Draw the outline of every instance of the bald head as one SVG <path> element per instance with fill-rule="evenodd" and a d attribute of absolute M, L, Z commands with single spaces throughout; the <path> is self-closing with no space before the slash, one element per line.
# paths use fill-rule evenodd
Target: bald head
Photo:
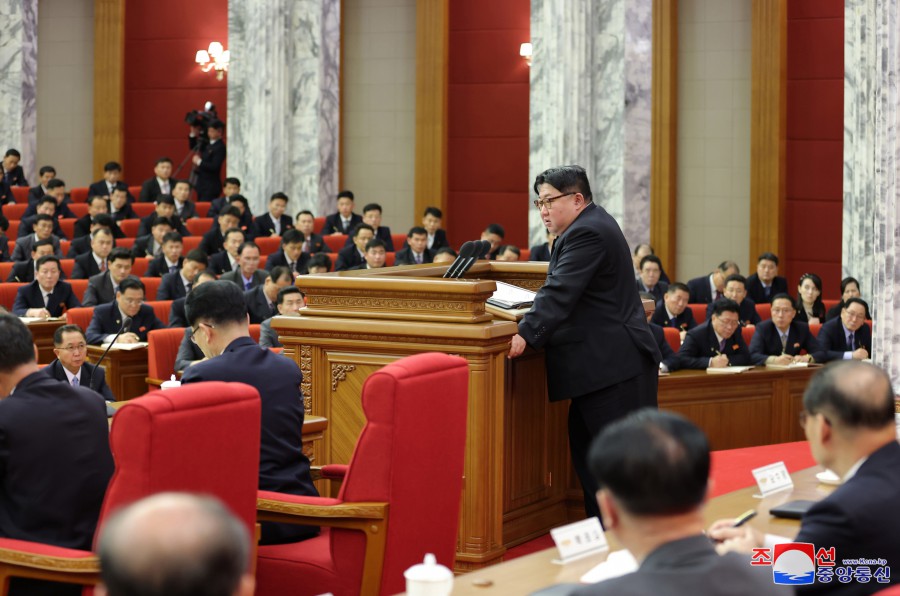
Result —
<path fill-rule="evenodd" d="M 212 498 L 179 493 L 160 493 L 137 502 L 117 512 L 103 529 L 99 547 L 103 581 L 106 593 L 112 596 L 231 596 L 253 592 L 253 578 L 248 573 L 250 538 L 243 525 L 218 501 Z"/>
<path fill-rule="evenodd" d="M 821 413 L 830 419 L 832 425 L 846 432 L 894 430 L 895 395 L 888 375 L 880 368 L 872 364 L 854 360 L 830 364 L 811 378 L 803 399 L 804 409 L 811 414 Z"/>

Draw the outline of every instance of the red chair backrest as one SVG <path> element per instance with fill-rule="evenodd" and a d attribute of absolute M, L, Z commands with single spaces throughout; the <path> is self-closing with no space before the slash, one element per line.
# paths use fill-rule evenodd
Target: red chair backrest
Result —
<path fill-rule="evenodd" d="M 72 274 L 74 269 L 74 259 L 66 258 L 60 260 L 60 264 L 61 268 L 67 279 L 71 279 Z M 63 251 L 63 254 L 66 254 L 66 251 Z"/>
<path fill-rule="evenodd" d="M 4 281 L 4 283 L 0 283 L 0 306 L 4 307 L 11 313 L 15 298 L 19 288 L 27 284 L 26 283 L 8 282 L 8 283 Z"/>
<path fill-rule="evenodd" d="M 676 354 L 680 349 L 681 343 L 679 329 L 672 327 L 663 327 L 664 335 L 666 340 L 672 349 Z"/>
<path fill-rule="evenodd" d="M 115 240 L 116 247 L 132 249 L 136 238 L 130 237 L 126 238 L 119 238 Z"/>
<path fill-rule="evenodd" d="M 208 216 L 207 215 L 211 206 L 211 202 L 195 202 L 195 206 L 197 213 L 200 218 L 204 218 Z"/>
<path fill-rule="evenodd" d="M 9 220 L 9 226 L 6 232 L 7 239 L 14 239 L 18 238 L 18 230 L 21 224 L 21 219 L 16 219 L 14 220 Z"/>
<path fill-rule="evenodd" d="M 69 218 L 59 219 L 59 224 L 62 231 L 68 239 L 74 239 L 74 225 L 77 220 Z"/>
<path fill-rule="evenodd" d="M 380 594 L 400 593 L 405 589 L 403 571 L 420 560 L 424 553 L 434 553 L 440 563 L 450 567 L 455 557 L 465 447 L 468 393 L 468 364 L 463 358 L 436 353 L 423 353 L 398 360 L 373 373 L 365 382 L 361 399 L 367 422 L 360 435 L 338 498 L 351 502 L 376 501 L 391 504 Z M 331 529 L 331 553 L 348 553 L 358 549 L 358 532 Z M 363 559 L 354 560 L 352 556 L 339 556 L 334 559 L 339 575 L 359 578 Z M 428 532 L 422 532 L 422 519 L 429 519 Z M 440 462 L 440 465 L 423 466 L 421 462 Z"/>
<path fill-rule="evenodd" d="M 141 277 L 140 280 L 144 283 L 145 289 L 145 294 L 144 301 L 155 301 L 156 299 L 157 291 L 161 282 L 161 278 L 155 277 Z"/>
<path fill-rule="evenodd" d="M 151 259 L 148 257 L 138 257 L 134 259 L 131 274 L 138 277 L 143 277 L 148 269 L 149 263 Z M 120 246 L 122 239 L 118 239 L 117 242 L 117 246 Z"/>
<path fill-rule="evenodd" d="M 199 247 L 202 240 L 202 236 L 195 235 L 191 236 L 186 236 L 182 238 L 183 248 L 183 254 L 186 255 L 189 251 Z"/>
<path fill-rule="evenodd" d="M 809 328 L 812 335 L 817 338 L 819 334 L 821 327 L 822 327 L 822 323 L 814 323 L 809 325 Z"/>
<path fill-rule="evenodd" d="M 771 303 L 759 303 L 755 305 L 757 313 L 762 320 L 766 320 L 771 319 Z"/>
<path fill-rule="evenodd" d="M 21 220 L 28 206 L 27 202 L 19 202 L 12 204 L 6 204 L 2 206 L 2 214 L 7 217 L 8 220 Z"/>
<path fill-rule="evenodd" d="M 185 224 L 190 233 L 195 236 L 201 236 L 211 229 L 213 222 L 213 218 L 197 218 L 188 219 Z"/>
<path fill-rule="evenodd" d="M 88 207 L 87 203 L 70 203 L 69 207 L 73 214 L 78 218 L 82 217 L 88 214 Z"/>
<path fill-rule="evenodd" d="M 520 251 L 520 256 L 519 261 L 529 261 L 530 259 L 530 248 L 521 248 Z"/>
<path fill-rule="evenodd" d="M 167 327 L 169 323 L 169 316 L 171 309 L 172 300 L 165 300 L 159 301 L 153 300 L 155 301 L 146 301 L 145 303 L 153 307 L 156 317 L 160 319 Z"/>
<path fill-rule="evenodd" d="M 29 187 L 19 186 L 13 186 L 11 189 L 16 202 L 16 204 L 23 204 L 27 205 L 29 191 Z"/>
<path fill-rule="evenodd" d="M 326 219 L 323 215 L 322 217 L 314 217 L 314 233 L 321 234 Z"/>
<path fill-rule="evenodd" d="M 156 206 L 154 202 L 142 203 L 134 202 L 136 203 L 132 203 L 132 207 L 139 219 L 147 216 L 154 212 Z"/>
<path fill-rule="evenodd" d="M 129 194 L 131 194 L 135 199 L 135 200 L 139 199 L 139 197 L 141 190 L 141 186 L 129 186 L 128 189 Z"/>
<path fill-rule="evenodd" d="M 259 248 L 261 255 L 268 255 L 277 252 L 281 246 L 281 237 L 277 236 L 270 236 L 255 238 L 254 242 Z"/>
<path fill-rule="evenodd" d="M 89 187 L 77 187 L 71 189 L 69 194 L 72 202 L 75 203 L 86 203 L 88 196 Z"/>
<path fill-rule="evenodd" d="M 708 304 L 698 303 L 690 304 L 688 306 L 692 311 L 693 316 L 698 325 L 706 320 L 706 313 Z"/>
<path fill-rule="evenodd" d="M 259 269 L 263 269 L 265 268 L 268 256 L 264 254 L 260 256 L 260 260 L 258 265 Z"/>
<path fill-rule="evenodd" d="M 250 324 L 249 327 L 249 334 L 252 339 L 258 344 L 260 340 L 261 328 L 261 324 Z"/>
<path fill-rule="evenodd" d="M 184 335 L 184 328 L 169 328 L 153 330 L 148 333 L 148 378 L 168 380 L 175 371 L 174 366 L 178 350 Z"/>
<path fill-rule="evenodd" d="M 755 332 L 755 325 L 748 325 L 742 328 L 742 336 L 745 343 L 749 346 Z"/>
<path fill-rule="evenodd" d="M 138 230 L 140 226 L 140 219 L 126 219 L 119 222 L 120 230 L 124 233 L 126 237 L 135 238 L 137 235 Z"/>
<path fill-rule="evenodd" d="M 832 299 L 827 300 L 823 299 L 822 301 L 826 312 L 841 302 L 840 300 Z"/>
<path fill-rule="evenodd" d="M 345 246 L 348 236 L 349 235 L 343 234 L 337 235 L 330 235 L 324 236 L 324 240 L 331 250 L 336 253 L 340 251 Z M 335 255 L 335 260 L 337 258 Z"/>
<path fill-rule="evenodd" d="M 66 310 L 66 320 L 67 324 L 74 324 L 80 327 L 85 332 L 92 319 L 94 307 L 79 307 Z"/>
<path fill-rule="evenodd" d="M 406 242 L 408 236 L 404 234 L 399 234 L 393 233 L 391 236 L 394 247 L 394 252 L 401 250 Z"/>
<path fill-rule="evenodd" d="M 11 261 L 7 262 L 0 262 L 0 283 L 6 282 L 11 272 L 14 262 Z"/>
<path fill-rule="evenodd" d="M 67 282 L 72 286 L 73 292 L 80 302 L 83 301 L 84 297 L 89 281 L 88 279 L 67 279 Z"/>
<path fill-rule="evenodd" d="M 396 253 L 394 252 L 386 252 L 385 266 L 392 266 L 395 264 L 396 258 Z"/>
<path fill-rule="evenodd" d="M 61 252 L 63 255 L 67 255 L 70 249 L 71 241 L 65 240 L 60 240 L 60 248 Z"/>

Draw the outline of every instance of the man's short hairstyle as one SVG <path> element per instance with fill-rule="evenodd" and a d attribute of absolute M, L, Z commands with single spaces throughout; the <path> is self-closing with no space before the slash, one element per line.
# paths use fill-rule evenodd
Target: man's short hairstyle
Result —
<path fill-rule="evenodd" d="M 283 192 L 276 192 L 270 197 L 269 201 L 270 203 L 274 200 L 278 199 L 283 200 L 286 202 L 290 201 L 289 200 L 288 196 Z"/>
<path fill-rule="evenodd" d="M 645 263 L 649 262 L 657 264 L 661 271 L 662 269 L 662 263 L 660 258 L 653 254 L 649 254 L 641 258 L 638 268 L 642 270 Z"/>
<path fill-rule="evenodd" d="M 649 292 L 641 291 L 638 293 L 642 300 L 646 300 L 656 302 L 656 299 L 654 295 Z"/>
<path fill-rule="evenodd" d="M 32 248 L 32 252 L 35 252 L 36 249 L 43 246 L 53 246 L 53 242 L 51 238 L 42 239 L 37 241 L 33 243 Z"/>
<path fill-rule="evenodd" d="M 375 211 L 376 209 L 379 213 L 383 213 L 383 210 L 380 204 L 376 203 L 368 203 L 363 208 L 363 214 L 364 214 L 370 211 Z"/>
<path fill-rule="evenodd" d="M 353 229 L 351 233 L 352 238 L 356 238 L 361 230 L 366 229 L 370 231 L 374 234 L 374 229 L 370 224 L 361 223 L 356 225 Z"/>
<path fill-rule="evenodd" d="M 425 208 L 423 215 L 423 217 L 430 215 L 441 220 L 443 216 L 441 209 L 436 207 L 430 206 Z"/>
<path fill-rule="evenodd" d="M 842 304 L 842 310 L 847 309 L 850 305 L 854 304 L 858 304 L 864 308 L 866 313 L 870 312 L 869 311 L 867 302 L 862 299 L 858 297 L 851 297 Z"/>
<path fill-rule="evenodd" d="M 16 316 L 4 313 L 0 315 L 0 372 L 8 373 L 18 367 L 35 361 L 34 347 L 32 334 L 25 324 Z"/>
<path fill-rule="evenodd" d="M 194 187 L 193 186 L 189 180 L 185 179 L 173 179 L 169 182 L 171 182 L 171 188 L 174 189 L 179 184 L 186 184 L 190 190 Z"/>
<path fill-rule="evenodd" d="M 94 195 L 87 198 L 86 204 L 90 207 L 95 201 L 102 201 L 106 202 L 107 199 L 104 196 L 100 195 Z"/>
<path fill-rule="evenodd" d="M 840 287 L 841 295 L 845 292 L 847 287 L 852 283 L 856 285 L 858 290 L 861 287 L 859 282 L 855 277 L 849 276 L 842 279 L 840 283 Z"/>
<path fill-rule="evenodd" d="M 762 261 L 762 260 L 766 260 L 774 262 L 777 267 L 779 264 L 779 260 L 778 256 L 771 252 L 765 252 L 760 254 L 757 260 L 758 263 Z"/>
<path fill-rule="evenodd" d="M 51 262 L 55 263 L 60 272 L 62 271 L 61 266 L 60 260 L 56 255 L 50 254 L 52 255 L 44 255 L 38 258 L 35 264 L 36 268 L 40 270 L 40 267 L 46 263 Z"/>
<path fill-rule="evenodd" d="M 205 251 L 201 249 L 197 248 L 189 251 L 185 256 L 185 260 L 189 260 L 203 265 L 204 267 L 208 266 L 208 257 Z"/>
<path fill-rule="evenodd" d="M 289 285 L 279 289 L 276 301 L 276 304 L 280 305 L 283 304 L 284 300 L 287 295 L 294 294 L 303 294 L 301 290 L 297 286 L 293 285 Z"/>
<path fill-rule="evenodd" d="M 165 234 L 162 240 L 162 244 L 166 244 L 172 242 L 183 243 L 183 239 L 180 233 L 176 231 L 172 231 Z"/>
<path fill-rule="evenodd" d="M 185 303 L 185 314 L 190 326 L 194 327 L 200 319 L 205 319 L 214 325 L 246 323 L 248 312 L 243 290 L 236 284 L 229 281 L 217 280 L 204 283 L 193 289 L 187 296 Z"/>
<path fill-rule="evenodd" d="M 292 228 L 285 231 L 282 235 L 282 246 L 290 244 L 302 243 L 305 241 L 305 237 L 303 233 L 296 229 Z"/>
<path fill-rule="evenodd" d="M 36 225 L 37 223 L 45 221 L 54 222 L 53 216 L 46 214 L 39 214 L 35 216 L 32 226 Z"/>
<path fill-rule="evenodd" d="M 224 122 L 220 120 L 216 119 L 215 119 L 210 122 L 209 127 L 218 130 L 224 130 L 225 126 Z"/>
<path fill-rule="evenodd" d="M 241 202 L 245 208 L 245 209 L 249 209 L 249 201 L 243 195 L 235 193 L 229 197 L 228 202 L 230 204 L 236 201 Z"/>
<path fill-rule="evenodd" d="M 505 254 L 507 252 L 511 252 L 517 256 L 521 256 L 521 251 L 517 246 L 513 245 L 504 245 L 499 248 L 497 252 L 498 256 Z"/>
<path fill-rule="evenodd" d="M 114 248 L 110 253 L 107 258 L 108 263 L 112 263 L 117 260 L 129 260 L 133 265 L 135 256 L 128 249 L 124 248 Z"/>
<path fill-rule="evenodd" d="M 246 248 L 254 248 L 259 250 L 259 246 L 255 242 L 251 241 L 245 241 L 239 246 L 238 251 L 239 257 L 243 253 Z"/>
<path fill-rule="evenodd" d="M 205 276 L 211 280 L 217 279 L 216 275 L 208 269 L 203 270 L 198 272 L 191 281 L 195 285 L 201 281 Z"/>
<path fill-rule="evenodd" d="M 688 287 L 685 283 L 681 282 L 673 282 L 669 284 L 666 294 L 673 294 L 677 291 L 682 291 L 687 293 L 691 293 Z"/>
<path fill-rule="evenodd" d="M 732 260 L 727 260 L 720 263 L 717 267 L 718 270 L 724 273 L 726 271 L 733 268 L 735 271 L 735 273 L 740 273 L 740 269 L 738 264 Z"/>
<path fill-rule="evenodd" d="M 325 269 L 330 271 L 332 263 L 331 259 L 327 254 L 323 253 L 318 253 L 312 255 L 307 265 L 308 268 L 317 267 L 324 267 Z"/>
<path fill-rule="evenodd" d="M 652 246 L 648 244 L 644 243 L 639 243 L 641 244 L 636 245 L 634 249 L 633 250 L 633 255 L 636 256 L 639 252 L 642 247 L 646 246 L 648 247 L 650 251 L 649 255 L 653 255 L 656 253 L 655 252 Z"/>
<path fill-rule="evenodd" d="M 459 255 L 451 247 L 447 246 L 443 246 L 435 252 L 435 256 L 442 254 L 449 254 L 455 257 Z"/>
<path fill-rule="evenodd" d="M 366 243 L 365 248 L 366 253 L 371 249 L 376 248 L 381 248 L 386 249 L 385 242 L 379 238 L 373 238 Z"/>
<path fill-rule="evenodd" d="M 733 300 L 726 298 L 720 298 L 714 302 L 711 315 L 719 316 L 725 312 L 732 312 L 739 315 L 739 304 Z"/>
<path fill-rule="evenodd" d="M 45 204 L 52 204 L 56 209 L 57 203 L 56 198 L 50 195 L 44 194 L 38 201 L 38 206 Z"/>
<path fill-rule="evenodd" d="M 227 177 L 224 181 L 225 186 L 226 185 L 231 185 L 240 187 L 241 183 L 239 179 L 235 177 Z"/>
<path fill-rule="evenodd" d="M 170 194 L 163 194 L 158 197 L 156 201 L 157 206 L 159 204 L 164 204 L 175 205 L 175 201 L 174 197 Z M 174 188 L 175 184 L 174 182 L 171 187 Z"/>
<path fill-rule="evenodd" d="M 879 429 L 889 425 L 893 426 L 895 419 L 894 393 L 890 379 L 884 370 L 871 364 L 852 360 L 831 363 L 812 376 L 804 393 L 803 402 L 804 410 L 810 414 L 823 413 L 833 425 L 836 421 L 845 428 L 858 429 L 862 428 Z"/>
<path fill-rule="evenodd" d="M 115 161 L 109 161 L 104 166 L 104 172 L 117 171 L 123 170 L 121 164 Z"/>
<path fill-rule="evenodd" d="M 678 414 L 650 409 L 642 409 L 607 426 L 593 442 L 589 455 L 589 465 L 601 488 L 609 491 L 623 509 L 634 515 L 676 515 L 692 511 L 702 504 L 706 495 L 710 468 L 710 455 L 708 441 L 702 430 Z"/>
<path fill-rule="evenodd" d="M 124 279 L 119 283 L 118 292 L 124 294 L 126 290 L 131 289 L 135 289 L 139 290 L 146 295 L 146 291 L 143 282 L 139 279 L 133 276 L 129 276 Z"/>
<path fill-rule="evenodd" d="M 5 157 L 13 156 L 21 159 L 21 155 L 19 151 L 13 148 L 9 148 L 6 152 L 4 156 Z"/>
<path fill-rule="evenodd" d="M 341 190 L 337 195 L 337 200 L 338 200 L 345 197 L 351 199 L 349 200 L 354 201 L 354 195 L 352 191 L 348 190 Z"/>
<path fill-rule="evenodd" d="M 65 183 L 62 179 L 54 178 L 47 183 L 47 189 L 50 190 L 61 187 L 65 187 Z"/>
<path fill-rule="evenodd" d="M 39 171 L 39 176 L 42 177 L 46 174 L 49 173 L 56 175 L 56 171 L 54 167 L 53 166 L 45 165 L 47 166 L 42 166 Z"/>
<path fill-rule="evenodd" d="M 62 345 L 63 341 L 63 335 L 66 333 L 79 333 L 84 340 L 86 337 L 84 332 L 78 325 L 72 324 L 68 324 L 57 328 L 54 332 L 53 339 L 54 345 L 58 347 Z"/>
<path fill-rule="evenodd" d="M 773 306 L 777 300 L 786 300 L 790 303 L 791 307 L 796 310 L 793 298 L 789 294 L 785 292 L 781 292 L 772 297 L 770 302 Z"/>
<path fill-rule="evenodd" d="M 268 277 L 273 283 L 277 283 L 281 279 L 286 277 L 290 280 L 293 280 L 293 274 L 290 268 L 286 266 L 276 266 L 271 269 L 268 273 Z"/>
<path fill-rule="evenodd" d="M 241 214 L 237 207 L 229 204 L 229 205 L 223 208 L 219 213 L 218 217 L 225 215 L 229 215 L 234 217 L 239 220 L 241 219 Z"/>
<path fill-rule="evenodd" d="M 164 156 L 160 157 L 156 160 L 155 165 L 159 165 L 165 163 L 173 164 L 172 160 L 168 157 Z"/>
<path fill-rule="evenodd" d="M 314 218 L 315 220 L 315 216 L 309 209 L 305 209 L 300 211 L 295 215 L 295 220 L 299 218 L 302 215 L 308 215 Z"/>
<path fill-rule="evenodd" d="M 548 184 L 563 193 L 576 192 L 582 194 L 587 202 L 592 202 L 592 195 L 589 181 L 586 172 L 583 167 L 576 165 L 566 165 L 547 169 L 536 177 L 533 187 L 535 194 L 539 194 L 539 189 L 542 184 Z"/>
<path fill-rule="evenodd" d="M 427 235 L 427 231 L 424 227 L 420 226 L 415 226 L 410 229 L 406 238 L 410 238 L 414 235 Z"/>
<path fill-rule="evenodd" d="M 94 217 L 93 222 L 92 220 L 91 225 L 95 225 L 107 228 L 112 230 L 114 225 L 115 225 L 115 221 L 112 216 L 107 213 L 101 213 Z"/>
<path fill-rule="evenodd" d="M 227 241 L 229 236 L 232 234 L 237 233 L 241 233 L 239 234 L 244 235 L 244 233 L 242 229 L 237 227 L 233 227 L 225 231 L 223 239 Z"/>
<path fill-rule="evenodd" d="M 107 227 L 99 227 L 89 233 L 92 240 L 97 238 L 100 235 L 107 235 L 112 237 L 112 231 Z"/>
<path fill-rule="evenodd" d="M 485 228 L 484 232 L 488 234 L 495 234 L 501 238 L 505 238 L 505 231 L 502 225 L 495 223 L 491 223 Z"/>
<path fill-rule="evenodd" d="M 738 273 L 736 273 L 728 276 L 725 280 L 726 287 L 729 282 L 736 281 L 742 284 L 746 288 L 747 283 L 745 277 Z"/>

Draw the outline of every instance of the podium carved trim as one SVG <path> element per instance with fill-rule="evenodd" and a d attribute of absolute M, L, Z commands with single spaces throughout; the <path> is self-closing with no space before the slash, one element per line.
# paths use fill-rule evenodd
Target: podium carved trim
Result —
<path fill-rule="evenodd" d="M 356 369 L 356 366 L 352 364 L 348 364 L 332 363 L 331 369 L 332 379 L 331 387 L 332 391 L 336 391 L 339 383 L 346 379 L 347 373 L 352 372 Z"/>
<path fill-rule="evenodd" d="M 311 386 L 312 364 L 312 348 L 308 345 L 300 345 L 300 359 L 299 364 L 302 375 L 302 379 L 300 387 L 303 398 L 304 410 L 306 414 L 311 414 Z"/>

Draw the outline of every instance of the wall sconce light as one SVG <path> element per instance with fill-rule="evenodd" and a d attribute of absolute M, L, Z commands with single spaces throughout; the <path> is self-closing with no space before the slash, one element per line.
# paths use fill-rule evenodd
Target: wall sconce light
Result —
<path fill-rule="evenodd" d="M 530 67 L 532 63 L 532 45 L 529 41 L 520 45 L 519 55 L 524 58 L 528 66 Z"/>
<path fill-rule="evenodd" d="M 208 72 L 214 69 L 218 80 L 222 80 L 225 72 L 227 72 L 230 61 L 230 51 L 224 49 L 222 43 L 214 41 L 210 43 L 208 50 L 200 50 L 196 52 L 195 62 L 200 65 L 202 72 Z"/>

